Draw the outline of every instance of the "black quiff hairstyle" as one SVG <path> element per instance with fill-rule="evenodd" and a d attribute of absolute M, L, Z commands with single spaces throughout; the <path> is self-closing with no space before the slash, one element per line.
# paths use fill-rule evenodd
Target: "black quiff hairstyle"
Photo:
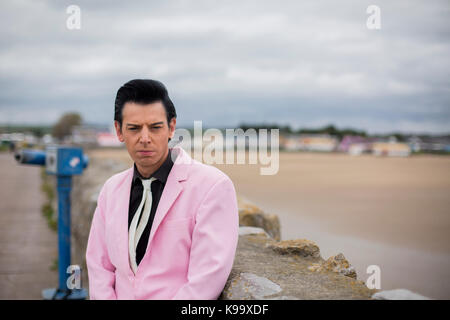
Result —
<path fill-rule="evenodd" d="M 122 128 L 122 113 L 125 103 L 132 102 L 139 104 L 148 104 L 161 101 L 165 108 L 168 125 L 171 119 L 177 117 L 175 108 L 173 103 L 169 97 L 168 92 L 164 84 L 156 80 L 146 79 L 134 79 L 124 84 L 117 92 L 115 103 L 115 107 L 114 120 L 118 121 Z"/>

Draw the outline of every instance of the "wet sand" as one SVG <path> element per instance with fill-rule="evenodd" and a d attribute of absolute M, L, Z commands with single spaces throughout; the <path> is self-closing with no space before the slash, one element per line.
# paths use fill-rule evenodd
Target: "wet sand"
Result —
<path fill-rule="evenodd" d="M 365 281 L 370 276 L 366 272 L 367 266 L 375 264 L 381 267 L 381 289 L 405 288 L 433 298 L 450 299 L 450 157 L 422 155 L 405 158 L 379 158 L 367 155 L 357 157 L 341 154 L 299 153 L 281 153 L 279 172 L 272 176 L 259 175 L 260 165 L 215 165 L 230 176 L 234 183 L 238 194 L 259 206 L 265 211 L 278 214 L 282 229 L 282 239 L 306 238 L 315 241 L 320 247 L 323 258 L 342 252 L 357 269 L 358 278 Z"/>

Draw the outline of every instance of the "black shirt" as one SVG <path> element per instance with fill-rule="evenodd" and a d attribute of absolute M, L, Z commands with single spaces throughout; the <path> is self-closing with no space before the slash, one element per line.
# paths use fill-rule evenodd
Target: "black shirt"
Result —
<path fill-rule="evenodd" d="M 138 243 L 136 251 L 136 261 L 138 266 L 146 251 L 147 246 L 152 225 L 158 204 L 162 194 L 169 174 L 172 168 L 173 164 L 171 157 L 171 149 L 169 149 L 168 156 L 161 166 L 149 177 L 142 177 L 137 168 L 135 163 L 134 166 L 134 171 L 131 188 L 129 206 L 128 229 L 129 227 L 142 199 L 143 191 L 142 183 L 140 179 L 149 179 L 153 177 L 157 179 L 151 183 L 152 201 L 152 206 L 148 222 Z"/>

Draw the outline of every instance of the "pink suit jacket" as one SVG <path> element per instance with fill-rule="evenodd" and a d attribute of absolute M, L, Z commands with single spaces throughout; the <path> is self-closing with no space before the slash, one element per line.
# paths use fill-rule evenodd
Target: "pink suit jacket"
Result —
<path fill-rule="evenodd" d="M 89 282 L 89 294 L 91 299 L 217 299 L 223 289 L 232 268 L 238 237 L 238 210 L 235 189 L 229 177 L 215 167 L 203 164 L 193 159 L 182 148 L 173 148 L 172 153 L 178 154 L 168 178 L 154 218 L 146 252 L 134 275 L 129 263 L 128 240 L 128 213 L 133 167 L 115 175 L 107 180 L 100 192 L 90 231 L 86 254 Z"/>

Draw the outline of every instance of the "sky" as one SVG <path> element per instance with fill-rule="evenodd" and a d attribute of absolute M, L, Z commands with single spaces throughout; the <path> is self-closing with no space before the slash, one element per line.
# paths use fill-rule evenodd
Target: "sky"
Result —
<path fill-rule="evenodd" d="M 450 1 L 350 0 L 281 1 L 209 0 L 187 1 L 45 1 L 1 0 L 0 5 L 0 124 L 53 124 L 66 112 L 79 112 L 87 123 L 112 124 L 115 95 L 120 86 L 131 79 L 142 78 L 157 79 L 164 83 L 176 108 L 178 126 L 192 127 L 194 121 L 203 120 L 203 127 L 232 128 L 240 124 L 273 123 L 290 126 L 294 129 L 318 127 L 333 124 L 339 128 L 352 128 L 373 133 L 403 132 L 408 133 L 450 133 Z M 371 4 L 380 8 L 380 29 L 369 29 L 366 22 L 372 14 L 366 11 Z M 74 21 L 73 12 L 66 12 L 71 4 L 80 8 L 80 29 L 67 28 L 67 20 Z"/>

